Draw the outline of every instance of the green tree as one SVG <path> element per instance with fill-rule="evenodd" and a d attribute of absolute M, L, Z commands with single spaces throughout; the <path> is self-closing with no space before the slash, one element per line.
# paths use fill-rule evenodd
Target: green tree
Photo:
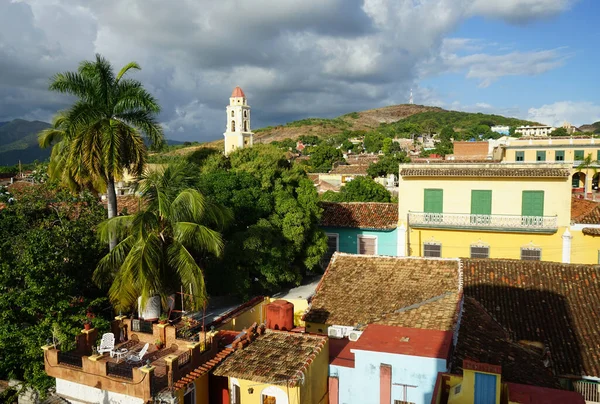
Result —
<path fill-rule="evenodd" d="M 343 186 L 339 192 L 328 191 L 323 194 L 321 199 L 325 201 L 340 202 L 391 202 L 391 194 L 384 186 L 374 181 L 372 178 L 360 176 Z"/>
<path fill-rule="evenodd" d="M 569 134 L 565 128 L 561 127 L 557 128 L 551 132 L 551 136 L 569 136 Z"/>
<path fill-rule="evenodd" d="M 45 374 L 43 351 L 39 348 L 47 343 L 47 339 L 57 336 L 63 351 L 73 347 L 74 337 L 81 331 L 83 319 L 91 318 L 92 324 L 102 332 L 108 329 L 108 320 L 113 315 L 104 292 L 96 288 L 90 281 L 92 273 L 90 263 L 97 262 L 106 251 L 106 247 L 97 241 L 95 232 L 106 213 L 93 195 L 84 192 L 75 197 L 67 192 L 58 191 L 48 184 L 40 184 L 16 192 L 15 201 L 0 211 L 0 293 L 0 379 L 16 378 L 37 389 L 42 395 L 54 384 L 54 380 Z"/>
<path fill-rule="evenodd" d="M 308 151 L 310 156 L 308 163 L 311 172 L 327 172 L 332 169 L 334 163 L 343 161 L 343 154 L 341 150 L 334 147 L 322 144 L 318 146 L 310 147 Z"/>
<path fill-rule="evenodd" d="M 221 255 L 223 248 L 223 241 L 219 232 L 232 219 L 229 211 L 210 202 L 197 190 L 185 187 L 192 180 L 180 164 L 143 175 L 138 187 L 148 207 L 135 214 L 111 218 L 101 224 L 98 230 L 101 240 L 106 241 L 115 233 L 120 243 L 99 262 L 93 279 L 98 285 L 111 284 L 108 296 L 116 309 L 126 311 L 135 307 L 139 295 L 143 307 L 150 296 L 159 295 L 166 309 L 168 296 L 179 290 L 182 285 L 191 291 L 193 308 L 198 309 L 207 299 L 203 273 L 198 258 L 206 254 Z"/>
<path fill-rule="evenodd" d="M 115 183 L 122 175 L 125 169 L 135 176 L 142 174 L 147 157 L 147 150 L 142 137 L 147 138 L 153 147 L 161 147 L 164 142 L 162 130 L 155 117 L 161 110 L 154 97 L 144 89 L 141 82 L 124 77 L 131 70 L 140 70 L 139 66 L 136 62 L 127 63 L 116 76 L 108 60 L 97 54 L 95 61 L 82 61 L 77 72 L 58 73 L 51 79 L 50 90 L 72 95 L 78 98 L 68 110 L 61 112 L 53 129 L 61 133 L 62 139 L 56 146 L 60 149 L 54 156 L 55 160 L 59 154 L 67 166 L 76 173 L 83 172 L 85 176 L 74 175 L 73 179 L 78 182 L 89 183 L 87 175 L 94 184 L 101 183 L 106 184 L 109 218 L 117 216 L 117 205 L 115 189 Z M 44 137 L 51 136 L 43 132 L 40 142 L 43 146 L 50 142 Z M 114 247 L 115 240 L 111 239 L 110 247 Z"/>
<path fill-rule="evenodd" d="M 308 146 L 312 145 L 313 146 L 317 145 L 321 143 L 321 139 L 318 136 L 314 135 L 302 135 L 298 137 L 298 140 L 302 142 L 305 146 L 308 145 Z"/>
<path fill-rule="evenodd" d="M 370 153 L 377 153 L 382 150 L 384 137 L 381 133 L 375 132 L 370 132 L 365 135 L 363 143 L 366 151 Z"/>
<path fill-rule="evenodd" d="M 423 130 L 430 136 L 436 132 L 438 126 L 436 122 L 432 119 L 426 119 L 421 125 Z"/>
<path fill-rule="evenodd" d="M 444 126 L 440 132 L 439 137 L 441 141 L 446 141 L 448 142 L 457 137 L 457 135 L 453 128 L 450 126 Z"/>
<path fill-rule="evenodd" d="M 326 248 L 326 238 L 318 225 L 322 210 L 318 206 L 318 197 L 314 186 L 300 165 L 290 165 L 281 150 L 269 145 L 256 145 L 251 148 L 238 150 L 230 155 L 230 167 L 218 168 L 215 164 L 209 169 L 204 165 L 203 174 L 199 179 L 199 190 L 216 203 L 223 204 L 232 210 L 236 220 L 222 235 L 226 241 L 225 251 L 221 259 L 211 258 L 207 261 L 207 286 L 210 293 L 231 293 L 232 286 L 239 295 L 246 297 L 254 294 L 271 293 L 285 286 L 297 285 L 306 273 L 316 268 Z"/>
<path fill-rule="evenodd" d="M 382 157 L 378 162 L 370 164 L 367 170 L 368 174 L 373 178 L 384 176 L 391 174 L 398 176 L 399 174 L 399 164 L 406 163 L 410 162 L 410 159 L 405 152 L 400 152 L 395 155 L 391 155 Z"/>

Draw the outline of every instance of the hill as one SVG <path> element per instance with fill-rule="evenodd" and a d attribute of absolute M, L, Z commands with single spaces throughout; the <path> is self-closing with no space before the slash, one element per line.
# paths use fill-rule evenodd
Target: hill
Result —
<path fill-rule="evenodd" d="M 0 166 L 11 166 L 19 163 L 19 161 L 24 164 L 32 163 L 36 160 L 43 161 L 50 157 L 51 148 L 43 149 L 39 148 L 38 143 L 38 133 L 52 125 L 41 121 L 30 121 L 18 119 L 8 122 L 0 122 Z M 185 142 L 167 139 L 167 145 L 181 145 Z"/>
<path fill-rule="evenodd" d="M 50 149 L 40 149 L 37 142 L 37 136 L 39 132 L 49 127 L 49 123 L 38 121 L 28 121 L 19 119 L 14 120 L 0 125 L 0 165 L 12 165 L 16 164 L 20 161 L 23 163 L 29 163 L 35 160 L 44 160 L 50 156 Z"/>
<path fill-rule="evenodd" d="M 368 110 L 360 112 L 352 112 L 333 119 L 319 118 L 310 118 L 291 122 L 284 125 L 271 126 L 255 130 L 254 143 L 267 143 L 284 140 L 289 138 L 294 140 L 303 135 L 315 135 L 321 137 L 330 137 L 346 131 L 355 132 L 368 132 L 376 129 L 389 131 L 393 131 L 396 125 L 407 123 L 414 123 L 422 126 L 427 121 L 433 121 L 438 129 L 447 125 L 453 126 L 456 131 L 464 131 L 476 125 L 506 125 L 510 126 L 533 125 L 538 123 L 497 115 L 451 111 L 437 107 L 403 104 Z M 168 156 L 185 155 L 204 147 L 223 148 L 223 140 L 217 140 L 199 145 L 175 150 L 164 154 Z"/>
<path fill-rule="evenodd" d="M 580 126 L 579 129 L 584 132 L 592 132 L 598 134 L 600 134 L 600 121 L 597 122 Z"/>

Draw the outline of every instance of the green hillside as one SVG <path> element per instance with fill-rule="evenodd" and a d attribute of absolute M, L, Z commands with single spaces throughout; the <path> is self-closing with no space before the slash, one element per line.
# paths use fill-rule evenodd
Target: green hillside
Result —
<path fill-rule="evenodd" d="M 44 160 L 50 156 L 50 149 L 39 149 L 37 141 L 37 136 L 39 132 L 49 127 L 50 124 L 39 121 L 28 121 L 20 119 L 16 119 L 7 123 L 0 125 L 0 165 L 7 166 L 16 164 L 20 161 L 23 163 L 29 163 L 35 160 Z"/>
<path fill-rule="evenodd" d="M 451 126 L 454 130 L 461 131 L 467 130 L 474 126 L 481 125 L 492 126 L 499 125 L 516 127 L 526 125 L 538 125 L 539 123 L 492 114 L 474 113 L 440 110 L 442 111 L 433 111 L 425 112 L 413 115 L 402 120 L 403 123 L 412 123 L 420 125 L 421 127 L 425 126 L 430 122 L 434 122 L 437 127 Z"/>

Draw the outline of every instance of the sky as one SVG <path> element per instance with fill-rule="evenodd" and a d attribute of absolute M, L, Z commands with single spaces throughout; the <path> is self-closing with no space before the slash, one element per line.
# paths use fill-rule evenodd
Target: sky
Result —
<path fill-rule="evenodd" d="M 252 128 L 274 125 L 309 117 L 333 117 L 352 112 L 408 102 L 411 88 L 415 103 L 471 112 L 496 113 L 559 126 L 564 120 L 578 125 L 600 121 L 600 83 L 598 79 L 600 27 L 596 22 L 600 12 L 600 0 L 187 0 L 0 0 L 0 122 L 17 118 L 49 121 L 57 111 L 68 107 L 72 98 L 48 91 L 49 78 L 57 72 L 74 71 L 82 60 L 92 60 L 97 52 L 109 59 L 117 71 L 130 60 L 138 62 L 143 70 L 131 74 L 157 97 L 163 109 L 159 117 L 168 139 L 204 141 L 222 138 L 225 127 L 225 109 L 233 87 L 242 86 L 252 110 Z"/>

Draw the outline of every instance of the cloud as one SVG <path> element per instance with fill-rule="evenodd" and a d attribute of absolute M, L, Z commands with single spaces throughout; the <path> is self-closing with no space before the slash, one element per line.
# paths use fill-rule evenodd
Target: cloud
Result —
<path fill-rule="evenodd" d="M 589 124 L 600 121 L 600 105 L 592 102 L 582 101 L 562 101 L 551 104 L 544 105 L 538 108 L 530 108 L 528 111 L 527 119 L 546 124 L 556 126 L 560 126 L 565 121 L 578 126 L 585 124 Z"/>
<path fill-rule="evenodd" d="M 223 131 L 223 112 L 232 88 L 238 84 L 246 91 L 253 113 L 253 127 L 281 123 L 311 115 L 328 116 L 407 101 L 410 87 L 418 88 L 417 81 L 427 74 L 461 71 L 485 86 L 506 75 L 537 74 L 560 65 L 561 50 L 544 50 L 528 53 L 486 54 L 489 44 L 469 39 L 446 39 L 463 21 L 476 15 L 512 22 L 521 23 L 561 12 L 572 4 L 565 0 L 505 0 L 502 6 L 481 0 L 229 0 L 179 0 L 175 2 L 160 0 L 15 0 L 0 2 L 0 121 L 29 115 L 48 120 L 55 111 L 68 105 L 70 98 L 47 92 L 48 78 L 56 72 L 76 69 L 80 60 L 91 59 L 96 51 L 109 58 L 116 68 L 132 60 L 139 62 L 144 70 L 134 75 L 160 100 L 163 110 L 160 117 L 169 137 L 187 140 L 219 139 Z M 436 101 L 425 89 L 422 97 Z"/>

